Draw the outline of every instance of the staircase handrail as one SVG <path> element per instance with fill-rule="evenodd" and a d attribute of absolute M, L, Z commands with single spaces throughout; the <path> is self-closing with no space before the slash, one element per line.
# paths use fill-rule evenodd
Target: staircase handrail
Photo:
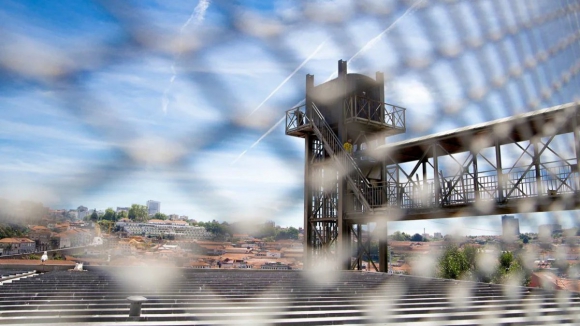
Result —
<path fill-rule="evenodd" d="M 352 167 L 357 173 L 365 183 L 366 185 L 370 186 L 370 184 L 356 163 L 353 157 L 347 153 L 342 144 L 336 135 L 328 124 L 323 116 L 314 103 L 312 103 L 313 111 L 317 114 L 321 121 L 323 127 L 327 129 L 332 137 L 336 146 L 341 152 L 350 162 Z"/>
<path fill-rule="evenodd" d="M 314 103 L 312 103 L 313 112 L 315 113 L 315 117 L 312 120 L 313 129 L 319 132 L 323 141 L 327 142 L 333 152 L 330 154 L 338 158 L 341 164 L 343 162 L 343 168 L 348 169 L 346 165 L 350 163 L 351 170 L 355 172 L 357 181 L 353 180 L 348 170 L 345 175 L 352 184 L 353 188 L 358 192 L 359 199 L 369 210 L 373 210 L 364 195 L 370 193 L 371 185 L 362 172 L 351 155 L 347 153 L 342 144 L 323 116 Z M 332 139 L 333 144 L 329 143 L 324 136 L 325 134 L 320 129 L 321 126 Z M 361 192 L 361 187 L 363 188 Z"/>

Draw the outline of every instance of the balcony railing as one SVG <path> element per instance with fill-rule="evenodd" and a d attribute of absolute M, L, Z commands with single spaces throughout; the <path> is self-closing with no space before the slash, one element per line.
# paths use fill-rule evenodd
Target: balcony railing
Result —
<path fill-rule="evenodd" d="M 376 123 L 395 129 L 405 130 L 406 121 L 405 120 L 405 113 L 406 109 L 398 106 L 378 101 L 362 96 L 352 96 L 352 97 L 345 99 L 345 117 L 347 121 L 360 121 Z"/>
<path fill-rule="evenodd" d="M 286 130 L 286 134 L 291 134 L 291 133 L 309 125 L 311 120 L 306 116 L 306 105 L 302 105 L 293 108 L 286 111 L 286 125 L 285 123 Z"/>

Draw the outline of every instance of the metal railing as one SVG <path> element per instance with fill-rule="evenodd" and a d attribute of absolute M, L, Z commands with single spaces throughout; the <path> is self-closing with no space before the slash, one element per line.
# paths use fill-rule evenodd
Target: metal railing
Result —
<path fill-rule="evenodd" d="M 370 187 L 365 194 L 365 198 L 372 209 L 380 207 L 395 207 L 405 209 L 417 209 L 435 207 L 451 207 L 472 204 L 478 201 L 493 201 L 499 204 L 501 197 L 505 200 L 527 198 L 534 198 L 540 196 L 555 196 L 565 194 L 574 194 L 580 191 L 580 173 L 573 170 L 571 164 L 563 164 L 539 170 L 541 177 L 539 183 L 536 179 L 535 170 L 523 171 L 510 171 L 506 169 L 501 179 L 504 180 L 500 186 L 499 179 L 495 171 L 487 171 L 481 172 L 477 179 L 477 192 L 475 185 L 475 180 L 472 174 L 464 174 L 457 178 L 441 178 L 440 185 L 436 188 L 434 179 L 420 180 L 422 181 L 407 180 L 403 182 L 377 182 Z M 355 202 L 350 209 L 354 212 L 361 212 L 365 210 L 360 203 Z M 439 202 L 435 202 L 435 191 L 439 191 Z"/>
<path fill-rule="evenodd" d="M 543 163 L 544 168 L 540 169 L 540 180 L 537 180 L 535 169 L 506 169 L 502 170 L 501 185 L 496 171 L 480 171 L 476 183 L 473 174 L 467 173 L 457 176 L 444 177 L 440 175 L 440 184 L 435 188 L 434 179 L 417 182 L 413 180 L 408 180 L 404 182 L 370 182 L 359 168 L 355 158 L 344 150 L 343 145 L 326 121 L 314 103 L 312 117 L 307 117 L 304 105 L 286 111 L 286 132 L 311 128 L 320 139 L 329 155 L 336 159 L 351 188 L 352 202 L 349 211 L 354 212 L 369 212 L 381 207 L 395 207 L 405 209 L 416 209 L 434 207 L 448 207 L 471 204 L 478 200 L 499 202 L 507 200 L 534 197 L 546 195 L 551 196 L 566 193 L 574 193 L 580 190 L 580 177 L 569 161 L 563 161 Z M 404 122 L 404 108 L 398 119 L 403 119 L 398 121 Z M 439 201 L 435 202 L 435 191 L 439 192 Z"/>
<path fill-rule="evenodd" d="M 344 100 L 346 119 L 360 119 L 365 120 L 368 122 L 376 122 L 392 128 L 404 130 L 406 125 L 405 114 L 406 109 L 398 106 L 378 101 L 362 96 L 353 96 Z"/>
<path fill-rule="evenodd" d="M 285 119 L 286 123 L 285 122 L 286 135 L 290 131 L 298 129 L 304 126 L 308 126 L 310 124 L 310 120 L 307 116 L 305 111 L 306 107 L 305 105 L 301 105 L 293 108 L 286 111 L 285 115 Z"/>

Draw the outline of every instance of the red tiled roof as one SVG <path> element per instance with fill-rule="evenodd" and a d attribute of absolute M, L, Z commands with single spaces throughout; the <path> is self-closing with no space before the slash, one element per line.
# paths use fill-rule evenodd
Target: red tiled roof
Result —
<path fill-rule="evenodd" d="M 26 238 L 2 238 L 4 239 L 0 239 L 0 243 L 24 243 L 22 242 L 30 243 L 34 243 L 34 241 L 30 239 Z"/>

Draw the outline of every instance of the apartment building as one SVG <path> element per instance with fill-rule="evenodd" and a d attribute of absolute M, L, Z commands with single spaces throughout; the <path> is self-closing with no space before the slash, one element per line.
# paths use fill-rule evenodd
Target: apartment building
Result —
<path fill-rule="evenodd" d="M 214 238 L 213 234 L 206 231 L 204 227 L 194 226 L 190 226 L 187 222 L 181 221 L 151 220 L 145 223 L 120 221 L 115 224 L 122 227 L 129 236 L 134 235 L 138 235 L 150 237 L 165 236 L 171 235 L 177 238 L 203 240 L 209 240 Z"/>

